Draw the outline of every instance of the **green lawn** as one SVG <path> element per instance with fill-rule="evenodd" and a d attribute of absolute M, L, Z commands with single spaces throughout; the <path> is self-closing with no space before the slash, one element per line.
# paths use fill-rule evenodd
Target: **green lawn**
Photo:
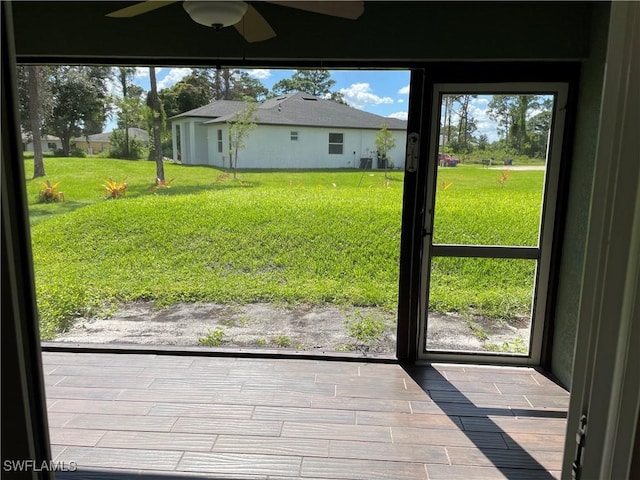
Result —
<path fill-rule="evenodd" d="M 53 204 L 35 203 L 42 180 L 27 180 L 38 302 L 43 338 L 50 338 L 76 315 L 105 312 L 118 302 L 148 298 L 163 306 L 182 301 L 209 301 L 229 303 L 264 302 L 379 306 L 394 312 L 397 302 L 398 270 L 403 174 L 391 172 L 391 181 L 385 186 L 383 173 L 351 171 L 293 172 L 241 172 L 236 181 L 217 169 L 166 164 L 166 177 L 175 179 L 168 190 L 151 190 L 155 167 L 154 163 L 106 159 L 46 158 L 47 179 L 59 182 L 67 200 Z M 447 243 L 464 240 L 468 243 L 535 244 L 542 172 L 514 171 L 502 187 L 495 180 L 500 172 L 474 167 L 441 170 L 436 222 L 435 239 Z M 527 311 L 530 304 L 530 266 L 500 266 L 506 280 L 497 286 L 486 277 L 498 267 L 441 258 L 435 268 L 431 306 L 444 311 L 474 308 L 502 318 Z M 104 200 L 101 184 L 109 178 L 128 181 L 127 197 L 117 200 Z M 26 174 L 32 172 L 32 160 L 25 161 Z"/>

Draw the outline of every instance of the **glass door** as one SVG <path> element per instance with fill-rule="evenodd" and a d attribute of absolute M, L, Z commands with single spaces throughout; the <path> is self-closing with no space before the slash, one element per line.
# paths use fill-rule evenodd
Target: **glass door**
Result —
<path fill-rule="evenodd" d="M 486 360 L 513 363 L 539 363 L 546 302 L 566 94 L 566 84 L 511 84 L 435 85 L 425 211 L 420 351 L 422 358 L 431 359 L 474 356 L 474 361 Z"/>

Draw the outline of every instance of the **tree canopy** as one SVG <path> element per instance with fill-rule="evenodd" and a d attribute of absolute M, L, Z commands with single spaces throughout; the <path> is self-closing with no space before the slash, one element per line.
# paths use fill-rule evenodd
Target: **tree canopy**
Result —
<path fill-rule="evenodd" d="M 547 134 L 550 126 L 552 101 L 536 95 L 494 95 L 488 105 L 488 114 L 490 118 L 498 122 L 500 134 L 506 147 L 512 149 L 520 154 L 532 156 L 544 156 L 546 149 Z"/>
<path fill-rule="evenodd" d="M 319 97 L 331 99 L 339 103 L 345 103 L 341 92 L 331 91 L 336 82 L 331 77 L 331 73 L 327 70 L 298 70 L 289 78 L 283 79 L 274 84 L 272 90 L 272 95 L 275 96 L 294 92 L 298 91 Z"/>
<path fill-rule="evenodd" d="M 109 67 L 89 66 L 60 66 L 52 68 L 52 73 L 49 78 L 49 84 L 53 101 L 53 107 L 50 116 L 44 121 L 44 130 L 60 138 L 62 145 L 63 155 L 69 155 L 71 139 L 73 138 L 102 132 L 109 107 L 108 102 L 106 81 L 111 73 Z"/>
<path fill-rule="evenodd" d="M 459 94 L 449 94 L 442 97 L 442 113 L 440 134 L 442 148 L 451 153 L 459 154 L 470 153 L 476 150 L 500 149 L 515 155 L 523 155 L 532 158 L 545 158 L 549 130 L 551 125 L 551 115 L 553 101 L 549 96 L 517 94 L 512 95 L 500 94 L 491 95 L 487 100 L 486 116 L 495 123 L 499 139 L 490 143 L 487 134 L 476 135 L 479 125 L 474 116 L 477 109 L 471 104 L 479 95 Z"/>
<path fill-rule="evenodd" d="M 143 100 L 144 90 L 133 82 L 136 69 L 133 67 L 115 67 L 112 72 L 119 83 L 121 96 L 114 98 L 113 101 L 117 110 L 117 128 L 122 131 L 122 135 L 112 135 L 111 142 L 111 157 L 129 159 L 139 158 L 142 153 L 142 145 L 135 138 L 130 138 L 129 129 L 133 127 L 142 128 L 146 128 L 146 107 Z"/>
<path fill-rule="evenodd" d="M 267 98 L 268 90 L 258 79 L 253 78 L 247 73 L 239 70 L 223 69 L 193 68 L 191 73 L 172 86 L 159 91 L 159 97 L 168 118 L 208 104 L 215 100 L 261 101 Z"/>

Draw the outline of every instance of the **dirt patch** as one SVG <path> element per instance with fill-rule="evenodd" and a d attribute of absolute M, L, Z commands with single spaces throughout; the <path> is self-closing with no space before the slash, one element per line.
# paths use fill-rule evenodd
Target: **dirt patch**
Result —
<path fill-rule="evenodd" d="M 291 307 L 262 303 L 242 305 L 226 305 L 210 303 L 181 303 L 162 309 L 156 309 L 151 302 L 136 302 L 121 306 L 117 312 L 108 318 L 78 318 L 69 331 L 58 336 L 55 342 L 113 344 L 128 344 L 152 346 L 199 346 L 199 340 L 216 331 L 222 331 L 220 347 L 290 348 L 319 353 L 323 351 L 358 351 L 394 355 L 396 350 L 396 316 L 378 308 L 343 308 L 332 306 L 321 307 L 306 305 Z M 429 349 L 482 350 L 490 344 L 501 345 L 521 337 L 528 343 L 528 325 L 515 325 L 499 324 L 477 317 L 470 322 L 456 315 L 438 314 L 430 316 Z M 347 323 L 365 319 L 381 321 L 385 328 L 378 340 L 365 344 L 350 336 Z"/>

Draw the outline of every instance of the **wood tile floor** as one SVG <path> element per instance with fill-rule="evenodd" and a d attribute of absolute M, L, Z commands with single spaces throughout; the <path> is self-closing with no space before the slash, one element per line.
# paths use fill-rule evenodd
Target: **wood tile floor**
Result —
<path fill-rule="evenodd" d="M 228 358 L 101 353 L 43 352 L 52 455 L 56 462 L 77 462 L 77 472 L 58 473 L 56 478 L 127 479 L 153 480 L 183 478 L 250 479 L 254 480 L 333 479 L 389 480 L 418 479 L 558 479 L 562 458 L 569 393 L 531 368 L 466 366 L 442 364 L 406 369 L 394 364 L 288 359 Z"/>

